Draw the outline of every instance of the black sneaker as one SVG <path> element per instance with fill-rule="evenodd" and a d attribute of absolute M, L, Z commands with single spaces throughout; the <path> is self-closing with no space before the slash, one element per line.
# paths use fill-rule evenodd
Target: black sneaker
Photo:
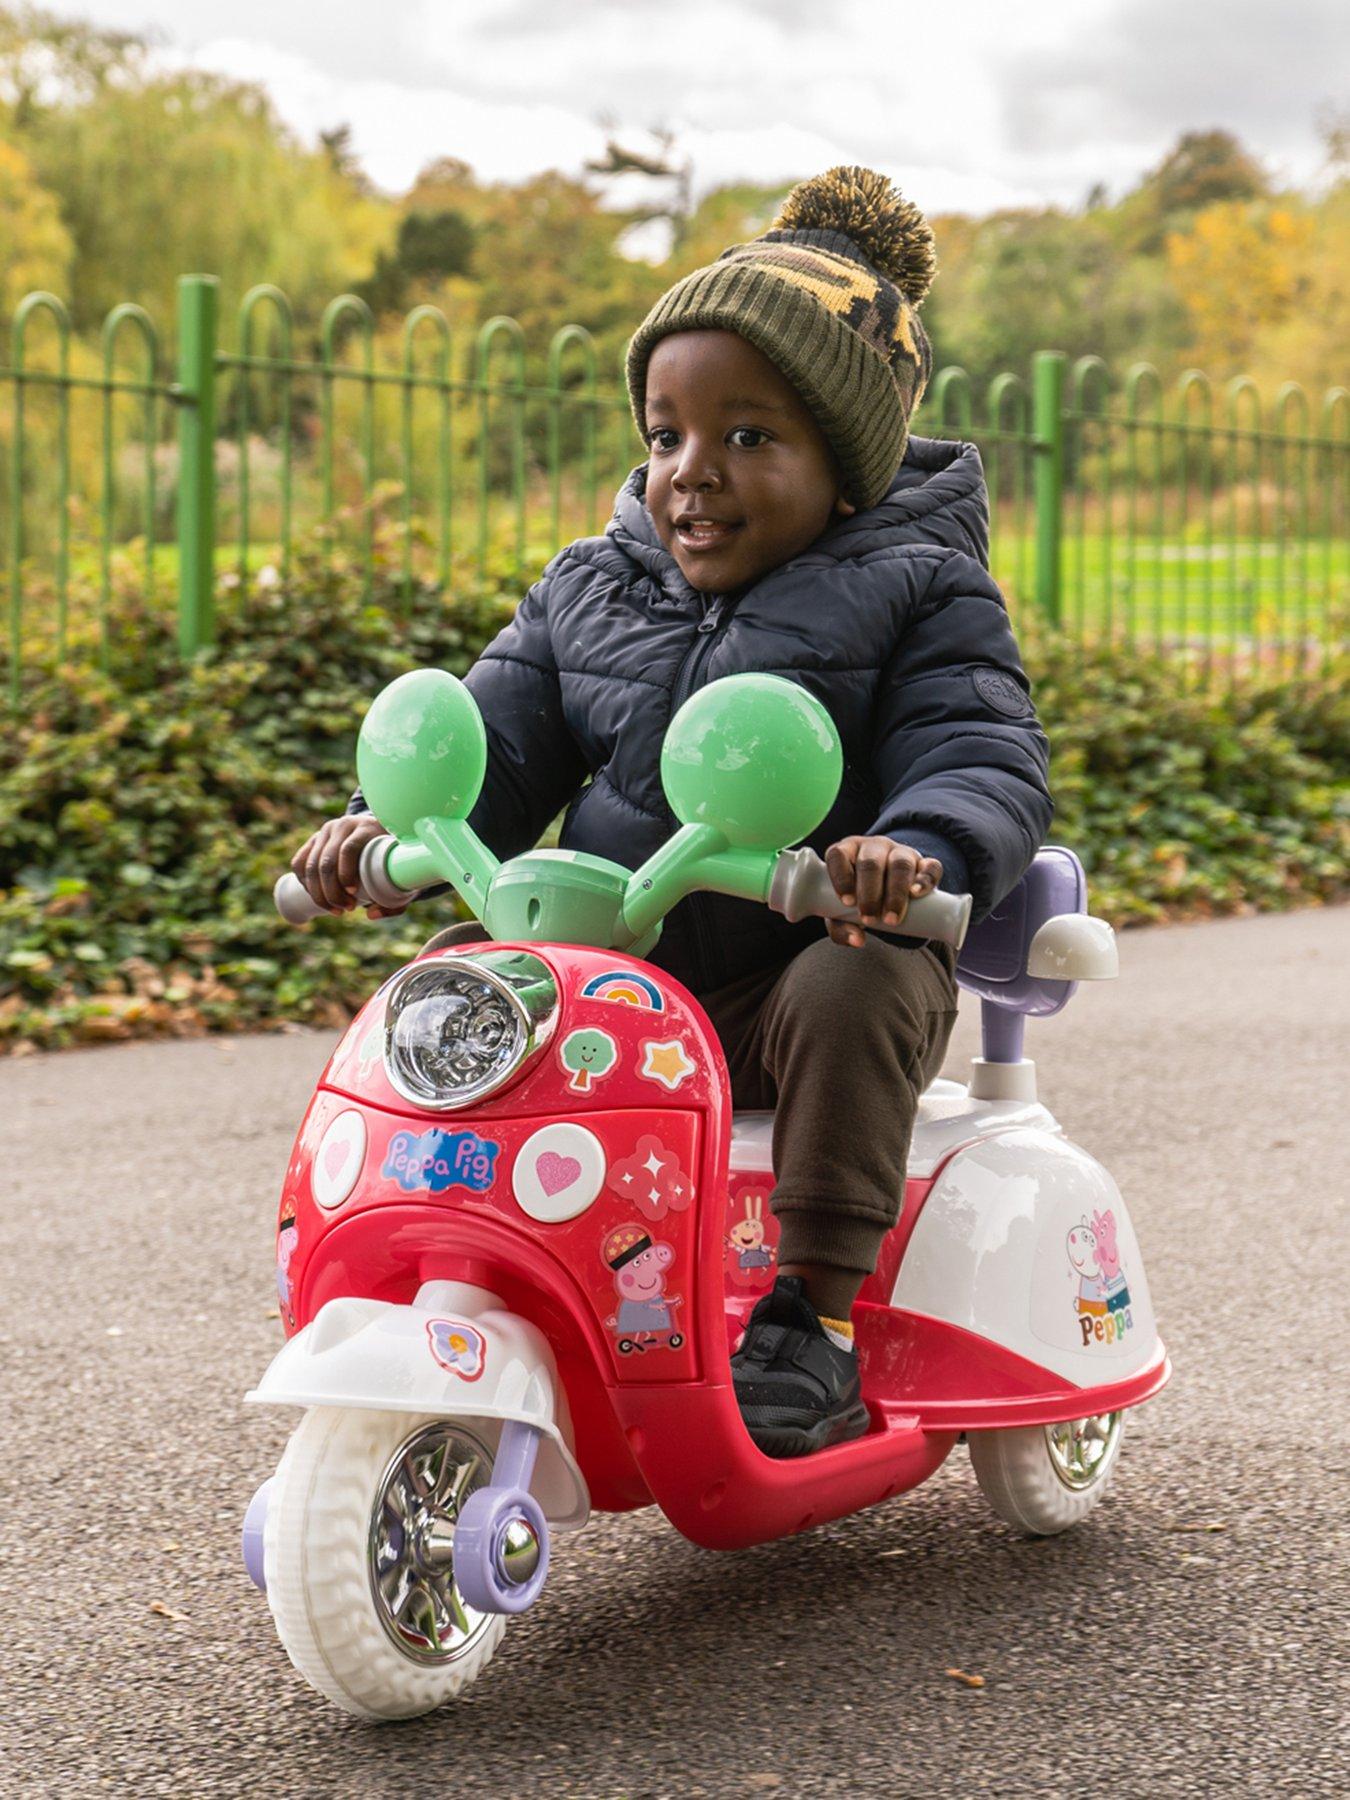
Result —
<path fill-rule="evenodd" d="M 868 1428 L 868 1412 L 861 1400 L 857 1352 L 841 1350 L 831 1341 L 805 1294 L 801 1277 L 778 1276 L 772 1291 L 756 1304 L 731 1364 L 736 1399 L 752 1440 L 764 1453 L 778 1457 L 798 1456 L 862 1435 Z"/>

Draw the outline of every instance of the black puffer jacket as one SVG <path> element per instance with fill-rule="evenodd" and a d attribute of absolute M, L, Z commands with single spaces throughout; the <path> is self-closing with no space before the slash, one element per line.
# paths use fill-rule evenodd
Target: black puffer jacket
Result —
<path fill-rule="evenodd" d="M 561 844 L 636 867 L 677 828 L 659 782 L 659 756 L 667 722 L 691 691 L 728 674 L 760 670 L 791 678 L 816 695 L 834 716 L 846 764 L 837 804 L 810 841 L 819 850 L 853 832 L 888 834 L 944 861 L 944 887 L 973 892 L 978 915 L 1009 891 L 1041 843 L 1052 813 L 1046 785 L 1047 742 L 1037 723 L 1004 604 L 987 568 L 988 502 L 979 454 L 973 445 L 911 438 L 903 467 L 880 505 L 832 525 L 809 549 L 734 596 L 705 596 L 690 587 L 659 539 L 644 500 L 646 465 L 628 477 L 605 536 L 575 541 L 556 556 L 467 678 L 486 722 L 490 752 L 486 785 L 470 822 L 500 857 L 530 848 L 559 809 L 568 807 Z M 700 993 L 789 957 L 822 932 L 817 921 L 792 926 L 762 905 L 700 894 L 673 909 L 652 959 Z"/>

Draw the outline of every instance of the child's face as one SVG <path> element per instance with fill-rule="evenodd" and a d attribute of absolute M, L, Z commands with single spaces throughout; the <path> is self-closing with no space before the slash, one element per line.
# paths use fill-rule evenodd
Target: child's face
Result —
<path fill-rule="evenodd" d="M 829 445 L 795 388 L 763 354 L 737 334 L 723 329 L 674 333 L 658 342 L 648 363 L 646 408 L 650 456 L 646 498 L 658 535 L 693 588 L 706 592 L 728 592 L 747 585 L 809 547 L 835 515 L 848 515 L 856 509 L 841 496 L 839 471 Z"/>

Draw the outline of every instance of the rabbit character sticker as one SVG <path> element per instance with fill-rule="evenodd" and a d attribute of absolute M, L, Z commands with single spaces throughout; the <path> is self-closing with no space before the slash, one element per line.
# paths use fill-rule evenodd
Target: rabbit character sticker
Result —
<path fill-rule="evenodd" d="M 776 1259 L 776 1247 L 768 1240 L 768 1227 L 773 1224 L 772 1215 L 766 1226 L 764 1211 L 767 1190 L 761 1187 L 744 1188 L 728 1198 L 729 1227 L 726 1238 L 727 1256 L 727 1272 L 731 1280 L 741 1286 L 760 1287 L 769 1279 Z"/>
<path fill-rule="evenodd" d="M 617 1335 L 619 1352 L 624 1355 L 658 1346 L 678 1350 L 685 1341 L 674 1325 L 674 1309 L 682 1303 L 679 1296 L 666 1294 L 666 1273 L 674 1259 L 674 1249 L 667 1243 L 653 1240 L 643 1225 L 627 1224 L 612 1230 L 603 1241 L 602 1256 L 611 1272 L 619 1302 L 616 1313 L 605 1322 Z"/>
<path fill-rule="evenodd" d="M 1133 1328 L 1128 1285 L 1121 1270 L 1113 1211 L 1109 1208 L 1094 1212 L 1091 1224 L 1085 1213 L 1067 1234 L 1066 1248 L 1070 1266 L 1078 1277 L 1076 1305 L 1083 1349 L 1095 1343 L 1113 1344 Z"/>

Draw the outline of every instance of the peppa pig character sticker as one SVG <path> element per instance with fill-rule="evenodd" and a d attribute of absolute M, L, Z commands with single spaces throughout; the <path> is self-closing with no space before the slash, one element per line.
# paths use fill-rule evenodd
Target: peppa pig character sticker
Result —
<path fill-rule="evenodd" d="M 298 1235 L 294 1213 L 289 1211 L 281 1217 L 278 1226 L 276 1251 L 277 1265 L 277 1289 L 280 1311 L 287 1324 L 294 1326 L 295 1321 L 291 1304 L 292 1297 L 289 1273 L 289 1266 L 298 1242 Z"/>
<path fill-rule="evenodd" d="M 666 1273 L 674 1259 L 674 1249 L 666 1242 L 654 1241 L 641 1224 L 624 1224 L 607 1233 L 601 1253 L 611 1272 L 619 1302 L 616 1312 L 605 1323 L 617 1336 L 617 1350 L 623 1355 L 662 1347 L 677 1351 L 685 1340 L 675 1326 L 674 1312 L 682 1298 L 666 1293 Z"/>
<path fill-rule="evenodd" d="M 776 1249 L 766 1241 L 767 1230 L 764 1218 L 765 1191 L 749 1189 L 730 1197 L 728 1204 L 732 1221 L 726 1239 L 730 1259 L 729 1270 L 733 1280 L 743 1286 L 761 1286 L 767 1281 L 776 1259 Z"/>
<path fill-rule="evenodd" d="M 1121 1268 L 1117 1239 L 1117 1225 L 1112 1208 L 1094 1212 L 1090 1223 L 1085 1213 L 1067 1234 L 1066 1249 L 1070 1265 L 1078 1280 L 1074 1301 L 1082 1347 L 1087 1349 L 1095 1343 L 1114 1344 L 1134 1327 L 1128 1284 Z"/>
<path fill-rule="evenodd" d="M 568 1087 L 574 1092 L 588 1093 L 594 1084 L 612 1071 L 618 1061 L 618 1049 L 614 1039 L 607 1032 L 597 1029 L 581 1029 L 572 1032 L 563 1040 L 559 1053 L 561 1065 L 569 1075 Z"/>
<path fill-rule="evenodd" d="M 466 1322 L 454 1319 L 435 1318 L 428 1321 L 427 1330 L 431 1352 L 435 1360 L 442 1368 L 466 1381 L 476 1381 L 483 1374 L 486 1358 L 485 1342 L 480 1332 Z"/>

